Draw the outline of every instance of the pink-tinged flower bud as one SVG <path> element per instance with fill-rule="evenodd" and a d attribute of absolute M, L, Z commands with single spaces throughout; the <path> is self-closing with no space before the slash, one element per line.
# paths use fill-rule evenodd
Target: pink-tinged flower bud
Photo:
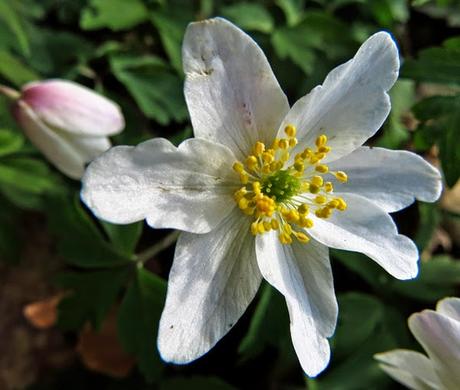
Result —
<path fill-rule="evenodd" d="M 32 143 L 60 170 L 69 177 L 76 179 L 81 178 L 86 164 L 105 151 L 111 146 L 108 136 L 121 132 L 124 127 L 124 119 L 119 107 L 115 103 L 87 88 L 70 81 L 58 80 L 48 80 L 28 84 L 23 88 L 19 99 L 15 102 L 13 110 L 15 117 Z"/>

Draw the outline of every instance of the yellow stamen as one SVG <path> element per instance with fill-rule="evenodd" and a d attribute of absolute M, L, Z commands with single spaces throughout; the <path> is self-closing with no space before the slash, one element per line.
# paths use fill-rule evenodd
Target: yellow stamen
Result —
<path fill-rule="evenodd" d="M 335 172 L 334 176 L 341 182 L 344 183 L 348 181 L 348 177 L 346 173 L 342 171 L 337 171 L 339 172 Z"/>
<path fill-rule="evenodd" d="M 295 137 L 296 135 L 296 127 L 294 125 L 290 124 L 288 124 L 285 128 L 285 132 L 288 137 Z"/>
<path fill-rule="evenodd" d="M 233 169 L 239 176 L 242 186 L 235 191 L 233 195 L 235 201 L 242 213 L 253 219 L 249 229 L 253 235 L 263 234 L 276 229 L 281 244 L 290 245 L 295 237 L 299 243 L 307 243 L 311 239 L 304 229 L 313 228 L 313 220 L 309 218 L 311 212 L 319 218 L 329 218 L 335 210 L 344 211 L 347 207 L 346 201 L 339 197 L 334 197 L 332 182 L 324 180 L 324 175 L 332 174 L 341 182 L 347 182 L 347 176 L 343 171 L 330 172 L 328 166 L 319 162 L 331 151 L 331 147 L 327 145 L 327 136 L 323 134 L 318 136 L 315 141 L 314 149 L 306 148 L 301 152 L 296 154 L 293 162 L 287 165 L 290 160 L 290 155 L 298 143 L 295 125 L 287 124 L 284 130 L 286 138 L 275 139 L 271 147 L 267 149 L 263 142 L 256 142 L 251 152 L 243 162 L 237 161 L 233 164 Z"/>

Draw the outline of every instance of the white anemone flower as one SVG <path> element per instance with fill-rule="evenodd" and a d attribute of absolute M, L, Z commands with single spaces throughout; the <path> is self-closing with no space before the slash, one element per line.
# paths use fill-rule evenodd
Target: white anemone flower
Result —
<path fill-rule="evenodd" d="M 445 298 L 437 303 L 436 311 L 428 310 L 413 314 L 409 317 L 408 324 L 412 333 L 425 350 L 428 356 L 415 351 L 400 349 L 375 355 L 376 359 L 381 362 L 380 367 L 393 378 L 411 389 L 420 390 L 458 390 L 460 385 L 460 298 Z"/>
<path fill-rule="evenodd" d="M 259 46 L 247 35 L 228 21 L 217 18 L 189 24 L 183 43 L 186 99 L 196 137 L 176 147 L 164 139 L 152 139 L 135 147 L 121 146 L 113 148 L 92 163 L 83 177 L 82 199 L 99 218 L 116 223 L 129 223 L 145 219 L 154 228 L 172 228 L 181 230 L 169 279 L 167 296 L 159 327 L 158 348 L 164 361 L 182 364 L 195 360 L 210 350 L 235 324 L 254 297 L 263 277 L 283 294 L 288 306 L 293 344 L 304 371 L 313 377 L 325 368 L 330 358 L 328 338 L 334 333 L 338 311 L 327 247 L 363 252 L 397 278 L 408 279 L 417 276 L 418 253 L 413 241 L 399 233 L 388 213 L 407 207 L 416 199 L 433 202 L 440 195 L 441 183 L 439 172 L 414 153 L 360 146 L 382 126 L 390 110 L 388 91 L 397 78 L 399 64 L 396 46 L 388 33 L 376 33 L 363 44 L 353 59 L 333 70 L 322 85 L 315 88 L 291 108 Z"/>
<path fill-rule="evenodd" d="M 81 85 L 67 80 L 52 79 L 26 84 L 18 94 L 13 107 L 14 115 L 27 137 L 46 157 L 57 168 L 66 175 L 74 179 L 80 179 L 84 172 L 85 164 L 101 154 L 112 146 L 108 137 L 121 132 L 124 127 L 124 118 L 118 105 L 112 101 Z"/>

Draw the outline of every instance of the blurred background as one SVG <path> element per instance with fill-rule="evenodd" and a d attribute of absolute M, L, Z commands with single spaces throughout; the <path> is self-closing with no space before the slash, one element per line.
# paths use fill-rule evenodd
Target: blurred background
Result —
<path fill-rule="evenodd" d="M 416 203 L 393 216 L 401 232 L 414 239 L 421 253 L 421 272 L 417 280 L 403 282 L 395 280 L 363 255 L 332 250 L 332 263 L 340 310 L 337 332 L 331 340 L 333 355 L 329 368 L 316 379 L 306 379 L 294 353 L 289 334 L 289 322 L 283 298 L 266 283 L 241 320 L 211 352 L 187 367 L 162 364 L 156 350 L 156 328 L 164 301 L 167 277 L 174 252 L 172 232 L 152 229 L 141 223 L 125 226 L 115 226 L 95 220 L 79 201 L 80 183 L 62 176 L 26 139 L 10 113 L 10 102 L 0 95 L 0 389 L 302 389 L 393 389 L 399 386 L 380 370 L 372 355 L 395 348 L 421 349 L 408 331 L 406 319 L 413 312 L 432 307 L 442 297 L 460 295 L 460 185 L 456 185 L 460 169 L 460 3 L 455 0 L 315 0 L 231 1 L 205 0 L 0 0 L 0 83 L 16 89 L 33 80 L 60 78 L 77 81 L 111 98 L 121 106 L 126 119 L 126 130 L 112 139 L 114 144 L 136 144 L 151 137 L 164 136 L 176 144 L 193 135 L 183 95 L 183 76 L 181 64 L 181 43 L 187 23 L 214 16 L 226 17 L 250 34 L 263 49 L 291 103 L 319 84 L 333 67 L 351 58 L 361 43 L 375 31 L 389 30 L 397 41 L 402 59 L 401 77 L 391 91 L 392 109 L 385 125 L 368 144 L 415 151 L 442 170 L 446 186 L 441 200 L 435 204 Z"/>

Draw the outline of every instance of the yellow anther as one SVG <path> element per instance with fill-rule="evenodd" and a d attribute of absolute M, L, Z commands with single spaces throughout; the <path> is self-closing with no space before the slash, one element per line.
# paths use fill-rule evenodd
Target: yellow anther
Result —
<path fill-rule="evenodd" d="M 332 192 L 333 190 L 333 186 L 332 182 L 325 182 L 324 185 L 324 190 L 328 193 Z"/>
<path fill-rule="evenodd" d="M 281 226 L 281 230 L 287 234 L 290 235 L 292 234 L 292 228 L 290 224 L 285 224 Z"/>
<path fill-rule="evenodd" d="M 265 150 L 265 144 L 259 141 L 255 143 L 254 149 L 254 153 L 256 156 L 260 156 Z"/>
<path fill-rule="evenodd" d="M 293 148 L 293 147 L 297 145 L 298 142 L 296 138 L 290 138 L 289 141 L 289 147 Z"/>
<path fill-rule="evenodd" d="M 332 199 L 334 200 L 329 201 L 326 206 L 330 208 L 337 208 L 339 205 L 339 201 L 336 199 Z"/>
<path fill-rule="evenodd" d="M 305 192 L 309 192 L 310 190 L 310 183 L 306 182 L 302 182 L 300 188 L 300 192 L 305 193 Z"/>
<path fill-rule="evenodd" d="M 271 149 L 276 150 L 279 148 L 279 143 L 280 139 L 276 138 L 275 138 L 272 144 Z"/>
<path fill-rule="evenodd" d="M 323 164 L 320 164 L 315 167 L 315 170 L 320 173 L 327 173 L 329 169 L 327 165 Z"/>
<path fill-rule="evenodd" d="M 320 191 L 320 187 L 312 183 L 309 186 L 309 192 L 313 194 L 315 194 L 319 192 Z"/>
<path fill-rule="evenodd" d="M 298 221 L 300 217 L 298 211 L 294 209 L 290 209 L 287 213 L 283 213 L 283 215 L 289 223 L 290 222 L 294 222 L 294 223 Z"/>
<path fill-rule="evenodd" d="M 285 151 L 281 157 L 280 159 L 282 163 L 284 163 L 288 161 L 290 157 L 290 156 L 289 152 Z"/>
<path fill-rule="evenodd" d="M 327 201 L 327 200 L 326 196 L 322 195 L 317 195 L 314 200 L 315 203 L 321 205 L 326 203 Z"/>
<path fill-rule="evenodd" d="M 324 181 L 322 177 L 318 175 L 316 175 L 311 178 L 311 183 L 316 186 L 319 187 L 323 186 Z"/>
<path fill-rule="evenodd" d="M 313 155 L 310 158 L 309 163 L 313 165 L 319 162 L 321 160 L 315 155 L 317 154 Z"/>
<path fill-rule="evenodd" d="M 284 149 L 284 150 L 288 148 L 289 144 L 289 143 L 287 139 L 280 139 L 278 143 L 278 145 L 280 149 Z"/>
<path fill-rule="evenodd" d="M 268 173 L 272 172 L 271 165 L 269 164 L 265 164 L 262 168 L 262 172 L 265 174 L 270 174 Z"/>
<path fill-rule="evenodd" d="M 341 198 L 339 197 L 334 199 L 339 203 L 337 207 L 338 210 L 343 211 L 347 209 L 347 203 Z"/>
<path fill-rule="evenodd" d="M 256 181 L 255 181 L 252 183 L 252 187 L 255 194 L 260 194 L 261 192 L 261 186 L 260 182 Z"/>
<path fill-rule="evenodd" d="M 249 169 L 254 170 L 254 168 L 258 165 L 258 161 L 257 157 L 256 157 L 252 155 L 246 159 L 246 164 Z"/>
<path fill-rule="evenodd" d="M 271 224 L 271 222 L 267 220 L 262 222 L 264 223 L 263 224 L 265 231 L 270 231 L 272 227 Z"/>
<path fill-rule="evenodd" d="M 347 182 L 348 178 L 347 174 L 345 172 L 341 171 L 338 171 L 334 173 L 334 175 L 339 181 L 343 183 Z"/>
<path fill-rule="evenodd" d="M 249 178 L 248 174 L 244 171 L 240 173 L 240 180 L 242 184 L 247 184 L 249 180 Z"/>
<path fill-rule="evenodd" d="M 271 222 L 271 227 L 273 230 L 277 230 L 279 227 L 279 223 L 276 219 L 272 219 Z"/>
<path fill-rule="evenodd" d="M 319 209 L 315 211 L 315 215 L 319 218 L 323 218 L 325 219 L 331 216 L 332 212 L 333 211 L 329 208 L 325 207 L 320 209 Z"/>
<path fill-rule="evenodd" d="M 294 125 L 290 124 L 288 124 L 285 128 L 284 130 L 287 136 L 288 135 L 290 137 L 295 137 L 296 133 L 296 127 Z"/>
<path fill-rule="evenodd" d="M 264 152 L 263 154 L 262 152 L 262 158 L 265 163 L 270 163 L 274 161 L 274 157 L 273 154 L 272 154 L 268 152 Z"/>
<path fill-rule="evenodd" d="M 244 187 L 242 187 L 234 193 L 234 199 L 238 202 L 241 198 L 247 194 L 247 189 Z"/>
<path fill-rule="evenodd" d="M 311 219 L 304 216 L 301 216 L 299 220 L 298 225 L 304 228 L 309 228 L 313 227 L 313 221 Z"/>
<path fill-rule="evenodd" d="M 308 214 L 309 210 L 309 209 L 308 205 L 304 203 L 305 204 L 301 204 L 298 208 L 299 209 L 297 209 L 300 215 L 304 215 Z"/>
<path fill-rule="evenodd" d="M 299 161 L 298 161 L 294 163 L 294 167 L 296 171 L 301 172 L 303 172 L 305 167 L 304 166 L 303 162 Z"/>
<path fill-rule="evenodd" d="M 322 146 L 318 148 L 318 152 L 326 154 L 330 152 L 331 151 L 331 147 L 327 146 Z"/>
<path fill-rule="evenodd" d="M 240 162 L 238 161 L 233 164 L 233 170 L 237 172 L 237 173 L 241 173 L 244 172 L 244 165 Z"/>
<path fill-rule="evenodd" d="M 257 235 L 258 234 L 258 230 L 257 228 L 258 224 L 257 222 L 253 222 L 251 225 L 251 232 L 253 235 Z"/>
<path fill-rule="evenodd" d="M 293 235 L 302 243 L 306 243 L 310 241 L 310 239 L 305 233 L 299 232 L 293 232 Z"/>
<path fill-rule="evenodd" d="M 326 145 L 327 141 L 327 136 L 323 134 L 319 136 L 316 139 L 315 143 L 318 148 L 319 148 Z"/>
<path fill-rule="evenodd" d="M 244 214 L 249 216 L 254 215 L 255 211 L 255 208 L 253 207 L 249 207 L 245 209 L 242 209 L 242 210 Z"/>
<path fill-rule="evenodd" d="M 301 154 L 302 158 L 304 159 L 308 159 L 313 155 L 313 151 L 309 148 L 306 148 Z"/>
<path fill-rule="evenodd" d="M 248 208 L 249 202 L 249 200 L 244 197 L 243 197 L 238 201 L 238 205 L 240 209 L 244 209 Z"/>
<path fill-rule="evenodd" d="M 285 233 L 281 233 L 279 236 L 279 239 L 282 244 L 290 244 L 292 243 L 292 239 L 290 235 Z"/>
<path fill-rule="evenodd" d="M 265 233 L 265 229 L 264 224 L 263 222 L 259 222 L 257 225 L 257 231 L 260 235 L 261 234 Z"/>

